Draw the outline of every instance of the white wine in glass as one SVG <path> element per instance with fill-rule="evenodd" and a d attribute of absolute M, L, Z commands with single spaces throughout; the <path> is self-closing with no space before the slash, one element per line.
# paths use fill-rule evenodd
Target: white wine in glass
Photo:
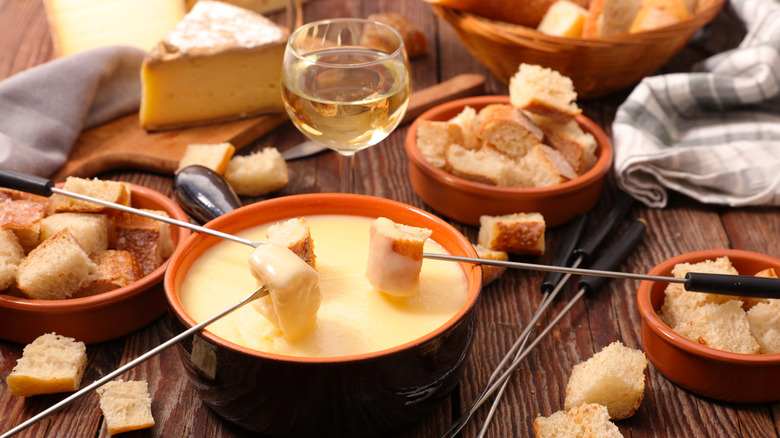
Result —
<path fill-rule="evenodd" d="M 352 192 L 354 188 L 354 156 L 357 151 L 379 143 L 395 129 L 402 119 L 408 104 L 411 86 L 408 60 L 401 36 L 389 26 L 368 20 L 345 18 L 319 21 L 307 24 L 299 28 L 290 36 L 285 53 L 282 80 L 282 92 L 286 110 L 296 127 L 306 136 L 340 154 L 340 192 Z"/>

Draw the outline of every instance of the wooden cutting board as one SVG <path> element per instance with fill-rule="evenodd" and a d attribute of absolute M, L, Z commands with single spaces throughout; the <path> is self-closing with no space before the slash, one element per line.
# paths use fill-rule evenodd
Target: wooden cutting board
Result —
<path fill-rule="evenodd" d="M 134 113 L 83 132 L 75 144 L 67 162 L 55 175 L 52 179 L 56 181 L 64 180 L 65 176 L 91 177 L 105 171 L 121 168 L 133 168 L 168 174 L 173 173 L 188 144 L 230 142 L 238 149 L 244 147 L 288 120 L 286 114 L 273 114 L 215 125 L 153 133 L 149 133 L 140 127 L 138 113 Z"/>
<path fill-rule="evenodd" d="M 67 162 L 53 177 L 53 181 L 63 181 L 67 176 L 92 177 L 102 172 L 123 168 L 138 169 L 166 174 L 173 174 L 188 144 L 229 142 L 239 149 L 250 144 L 288 120 L 287 114 L 274 114 L 215 125 L 153 133 L 149 133 L 140 127 L 137 112 L 85 131 L 80 136 L 74 146 Z M 481 74 L 462 74 L 425 89 L 412 93 L 404 122 L 410 121 L 428 108 L 450 100 L 482 93 L 485 79 Z"/>

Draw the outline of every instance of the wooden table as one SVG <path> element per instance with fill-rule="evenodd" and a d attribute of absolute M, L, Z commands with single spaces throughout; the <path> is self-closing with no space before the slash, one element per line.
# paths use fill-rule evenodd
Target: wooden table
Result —
<path fill-rule="evenodd" d="M 571 368 L 616 339 L 631 347 L 641 348 L 635 295 L 638 283 L 632 280 L 608 281 L 602 291 L 581 301 L 534 351 L 512 379 L 487 436 L 494 437 L 531 436 L 533 418 L 562 409 L 565 387 Z M 629 218 L 645 218 L 650 226 L 644 239 L 620 269 L 642 274 L 667 257 L 690 251 L 714 248 L 744 249 L 780 257 L 780 210 L 776 208 L 732 208 L 702 204 L 674 193 L 666 209 L 649 209 L 637 203 L 629 213 Z M 483 290 L 477 334 L 460 386 L 432 415 L 410 429 L 397 432 L 393 436 L 438 437 L 475 397 L 509 346 L 524 327 L 540 300 L 541 273 L 515 270 Z M 780 404 L 745 405 L 724 403 L 699 397 L 672 384 L 650 364 L 644 401 L 635 416 L 616 423 L 625 436 L 639 437 L 726 436 L 764 437 L 780 435 Z M 412 60 L 414 90 L 426 87 L 460 73 L 481 73 L 487 77 L 486 94 L 507 94 L 507 88 L 490 76 L 489 72 L 470 55 L 447 24 L 437 19 L 422 0 L 310 0 L 305 9 L 305 21 L 334 16 L 366 16 L 377 11 L 394 11 L 404 14 L 425 30 L 429 40 L 429 55 Z M 199 398 L 186 378 L 176 353 L 170 350 L 129 372 L 124 378 L 150 380 L 156 426 L 127 436 L 180 437 L 184 436 L 239 437 L 252 435 L 215 415 Z M 0 0 L 0 79 L 10 76 L 54 58 L 42 0 Z M 408 163 L 403 147 L 407 127 L 402 126 L 380 145 L 357 155 L 358 192 L 397 200 L 424 209 L 429 208 L 416 196 L 408 180 Z M 175 335 L 166 316 L 126 337 L 88 347 L 89 365 L 82 384 L 89 383 Z M 40 437 L 107 436 L 95 393 L 91 394 L 19 435 Z M 287 187 L 273 196 L 312 192 L 328 192 L 337 190 L 337 160 L 333 153 L 290 163 L 291 181 Z M 711 54 L 712 47 L 737 44 L 741 36 L 730 12 L 724 11 L 718 19 L 706 44 L 691 44 L 669 63 L 664 71 L 686 70 L 691 63 Z M 0 430 L 5 431 L 60 400 L 63 396 L 40 396 L 27 399 L 12 397 L 4 383 L 0 383 Z M 617 106 L 625 99 L 628 91 L 596 100 L 579 102 L 586 114 L 609 133 Z M 121 170 L 99 175 L 144 185 L 170 195 L 173 180 L 167 175 Z M 257 141 L 252 147 L 275 146 L 281 150 L 304 139 L 289 123 Z M 0 340 L 0 376 L 5 380 L 20 356 L 23 346 Z M 591 213 L 592 223 L 605 215 L 618 194 L 611 175 L 599 203 Z M 564 230 L 560 228 L 547 230 L 548 252 L 538 261 L 548 264 Z M 475 437 L 487 410 L 483 408 L 463 431 L 463 437 Z M 556 312 L 573 292 L 571 285 L 554 304 Z M 454 223 L 473 242 L 477 229 Z M 543 325 L 554 314 L 549 311 L 542 321 Z M 282 14 L 272 17 L 283 23 Z"/>

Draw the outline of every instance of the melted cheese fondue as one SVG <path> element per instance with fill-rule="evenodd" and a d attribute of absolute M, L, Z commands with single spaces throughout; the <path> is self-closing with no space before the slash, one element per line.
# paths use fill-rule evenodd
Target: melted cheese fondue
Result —
<path fill-rule="evenodd" d="M 222 338 L 245 347 L 276 354 L 307 357 L 329 357 L 362 354 L 389 348 L 414 340 L 440 327 L 458 311 L 465 301 L 467 294 L 466 276 L 457 263 L 425 259 L 422 267 L 419 292 L 411 297 L 396 297 L 379 292 L 370 285 L 365 276 L 368 254 L 371 218 L 333 215 L 306 216 L 314 243 L 322 297 L 317 316 L 317 327 L 312 333 L 292 342 L 284 337 L 281 331 L 251 305 L 244 306 L 208 326 L 209 331 Z M 242 299 L 257 286 L 258 281 L 252 274 L 248 260 L 254 248 L 224 240 L 203 253 L 190 269 L 182 285 L 180 297 L 183 306 L 190 316 L 199 322 Z M 265 241 L 267 224 L 244 231 L 240 236 L 257 241 Z M 429 239 L 425 244 L 424 252 L 445 253 L 441 246 Z"/>

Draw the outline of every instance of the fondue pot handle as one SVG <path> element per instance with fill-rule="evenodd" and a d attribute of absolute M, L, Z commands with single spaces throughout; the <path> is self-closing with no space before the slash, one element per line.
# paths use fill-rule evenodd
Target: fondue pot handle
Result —
<path fill-rule="evenodd" d="M 53 181 L 45 178 L 9 170 L 0 170 L 0 186 L 25 192 L 39 195 L 47 197 L 51 196 L 53 193 L 51 189 L 54 185 Z"/>

